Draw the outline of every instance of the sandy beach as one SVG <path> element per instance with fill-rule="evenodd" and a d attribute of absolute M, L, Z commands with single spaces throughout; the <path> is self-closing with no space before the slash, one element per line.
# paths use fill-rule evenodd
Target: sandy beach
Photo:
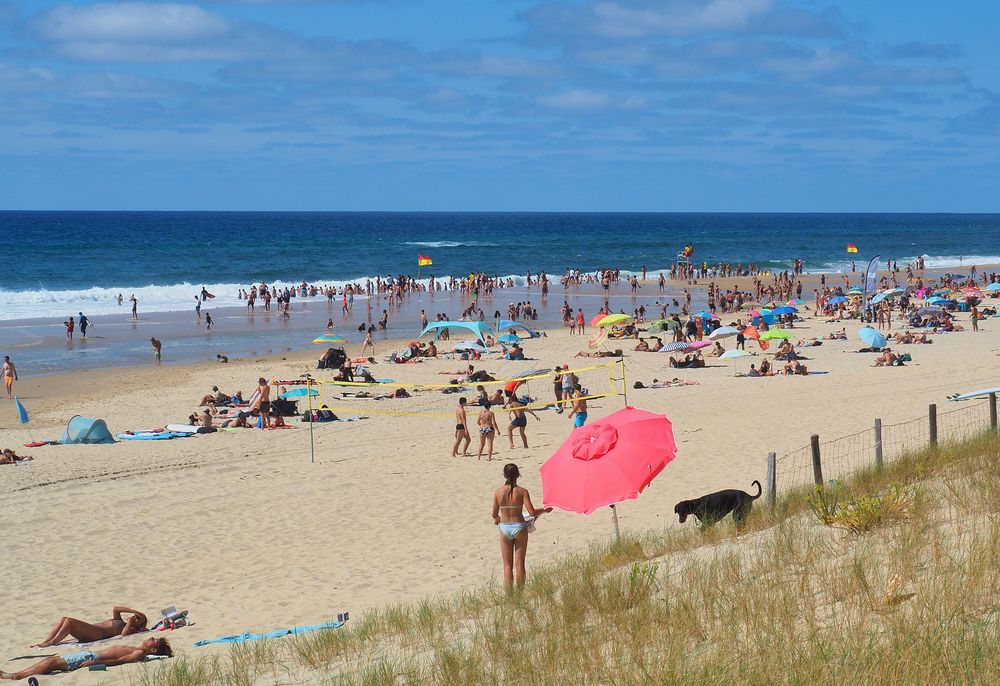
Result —
<path fill-rule="evenodd" d="M 509 449 L 505 434 L 497 438 L 495 462 L 472 458 L 451 458 L 456 396 L 428 390 L 411 398 L 380 401 L 338 398 L 343 389 L 324 385 L 323 398 L 343 418 L 366 416 L 359 421 L 315 425 L 315 463 L 310 462 L 309 425 L 293 421 L 294 430 L 242 430 L 161 442 L 131 441 L 112 445 L 19 447 L 30 440 L 10 401 L 0 400 L 0 445 L 35 456 L 27 466 L 0 466 L 0 516 L 5 523 L 2 567 L 9 581 L 0 589 L 0 603 L 9 613 L 0 626 L 0 670 L 18 669 L 50 651 L 30 649 L 62 614 L 94 621 L 107 618 L 114 604 L 130 605 L 152 614 L 169 605 L 189 610 L 193 625 L 168 634 L 179 654 L 196 655 L 219 648 L 193 648 L 192 642 L 221 635 L 325 621 L 346 610 L 356 617 L 373 608 L 454 591 L 496 580 L 500 570 L 496 531 L 490 518 L 491 495 L 508 460 L 520 465 L 524 485 L 541 501 L 538 468 L 571 432 L 571 420 L 548 409 L 528 421 L 529 449 Z M 924 416 L 929 402 L 944 403 L 946 395 L 991 386 L 1000 368 L 996 319 L 981 322 L 981 331 L 934 335 L 934 345 L 902 345 L 914 361 L 900 368 L 871 368 L 873 356 L 858 353 L 857 322 L 846 323 L 850 339 L 804 349 L 810 370 L 828 372 L 806 377 L 738 378 L 730 361 L 709 360 L 705 369 L 669 370 L 666 355 L 631 351 L 635 341 L 608 342 L 624 349 L 628 404 L 666 414 L 674 424 L 679 455 L 639 499 L 619 506 L 621 525 L 626 530 L 678 526 L 672 509 L 676 501 L 726 487 L 749 489 L 751 479 L 764 480 L 767 453 L 800 449 L 814 432 L 832 438 L 870 427 L 876 409 L 886 423 Z M 86 372 L 35 378 L 23 371 L 15 390 L 32 414 L 29 428 L 34 439 L 57 439 L 72 414 L 104 418 L 113 433 L 182 422 L 213 385 L 250 394 L 258 376 L 288 380 L 315 368 L 315 353 L 236 360 L 227 365 L 201 364 Z M 611 536 L 610 513 L 603 509 L 589 517 L 555 511 L 541 521 L 529 547 L 529 566 Z M 476 365 L 503 380 L 531 368 L 586 367 L 612 360 L 573 358 L 587 340 L 556 328 L 524 344 L 530 361 L 483 360 Z M 438 359 L 410 365 L 377 364 L 374 375 L 406 384 L 444 384 L 465 361 Z M 796 336 L 823 336 L 845 325 L 810 318 L 795 328 Z M 633 390 L 633 382 L 677 377 L 698 382 L 687 387 Z M 579 374 L 591 392 L 611 392 L 607 368 Z M 591 421 L 624 406 L 621 394 L 591 401 Z M 63 681 L 84 684 L 104 682 L 135 666 L 104 673 L 79 672 Z M 551 400 L 551 384 L 548 379 L 529 382 L 529 395 Z M 379 360 L 394 346 L 380 342 Z M 506 412 L 497 412 L 498 423 L 506 429 Z"/>

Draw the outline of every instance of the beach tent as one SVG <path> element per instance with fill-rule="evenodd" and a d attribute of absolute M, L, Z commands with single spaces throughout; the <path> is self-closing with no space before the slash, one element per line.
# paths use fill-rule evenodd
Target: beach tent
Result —
<path fill-rule="evenodd" d="M 508 331 L 513 328 L 515 329 L 519 328 L 528 333 L 530 338 L 537 338 L 541 337 L 541 334 L 522 323 L 514 320 L 500 319 L 497 324 L 497 332 Z"/>
<path fill-rule="evenodd" d="M 485 323 L 476 321 L 441 321 L 429 323 L 421 333 L 420 336 L 433 332 L 435 334 L 434 338 L 436 341 L 444 330 L 456 328 L 471 331 L 485 346 L 486 342 L 486 336 L 491 335 L 491 330 Z"/>
<path fill-rule="evenodd" d="M 99 444 L 114 443 L 115 441 L 104 420 L 85 417 L 76 415 L 69 420 L 60 444 Z"/>

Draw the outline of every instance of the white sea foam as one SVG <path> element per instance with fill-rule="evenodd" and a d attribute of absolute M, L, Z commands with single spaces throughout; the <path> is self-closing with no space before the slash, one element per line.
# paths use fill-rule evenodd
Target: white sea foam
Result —
<path fill-rule="evenodd" d="M 1000 256 L 984 255 L 923 255 L 925 268 L 934 270 L 953 269 L 960 272 L 968 271 L 973 265 L 980 269 L 983 265 L 1000 264 Z M 840 273 L 849 272 L 852 260 L 858 272 L 863 271 L 873 256 L 866 256 L 859 259 L 852 259 L 848 257 L 842 260 L 830 261 L 807 268 L 804 272 L 809 273 L 831 272 Z M 899 257 L 881 254 L 879 268 L 884 270 L 887 258 L 895 260 L 900 270 L 905 271 L 905 266 L 912 263 L 916 260 L 916 256 L 905 256 Z"/>
<path fill-rule="evenodd" d="M 432 248 L 474 247 L 497 247 L 499 244 L 484 242 L 472 242 L 450 241 L 409 241 L 403 243 L 406 245 L 418 246 Z"/>

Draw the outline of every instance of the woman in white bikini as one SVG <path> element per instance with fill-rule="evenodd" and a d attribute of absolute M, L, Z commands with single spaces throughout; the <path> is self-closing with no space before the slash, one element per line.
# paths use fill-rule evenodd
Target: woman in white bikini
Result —
<path fill-rule="evenodd" d="M 510 462 L 504 467 L 505 484 L 497 489 L 494 494 L 492 516 L 500 532 L 500 543 L 505 587 L 509 590 L 513 587 L 515 579 L 519 587 L 525 584 L 525 560 L 528 541 L 528 526 L 543 513 L 551 512 L 552 508 L 534 509 L 527 489 L 516 485 L 520 474 L 516 464 Z M 524 520 L 523 510 L 527 512 L 533 521 Z"/>

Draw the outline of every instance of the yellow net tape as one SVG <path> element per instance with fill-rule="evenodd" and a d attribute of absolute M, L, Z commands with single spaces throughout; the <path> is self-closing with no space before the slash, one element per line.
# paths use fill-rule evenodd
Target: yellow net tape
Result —
<path fill-rule="evenodd" d="M 363 408 L 356 405 L 338 406 L 332 406 L 324 403 L 314 409 L 323 409 L 346 414 L 364 415 L 369 414 L 387 414 L 432 417 L 453 417 L 453 412 L 440 413 L 382 409 Z M 543 409 L 551 405 L 566 404 L 582 399 L 588 400 L 606 397 L 610 394 L 595 394 L 571 399 L 520 406 L 516 410 L 534 410 Z M 496 405 L 497 411 L 512 411 Z M 468 409 L 476 409 L 478 405 L 468 405 Z"/>
<path fill-rule="evenodd" d="M 324 385 L 378 387 L 403 387 L 419 389 L 440 389 L 473 384 L 486 386 L 505 384 L 515 381 L 526 381 L 545 378 L 553 376 L 558 372 L 549 371 L 542 374 L 491 381 L 432 384 L 389 382 L 385 383 L 358 381 L 349 381 L 313 379 L 311 384 Z M 615 366 L 620 364 L 619 359 L 613 362 L 559 371 L 560 374 L 583 372 L 606 368 L 610 370 Z"/>

